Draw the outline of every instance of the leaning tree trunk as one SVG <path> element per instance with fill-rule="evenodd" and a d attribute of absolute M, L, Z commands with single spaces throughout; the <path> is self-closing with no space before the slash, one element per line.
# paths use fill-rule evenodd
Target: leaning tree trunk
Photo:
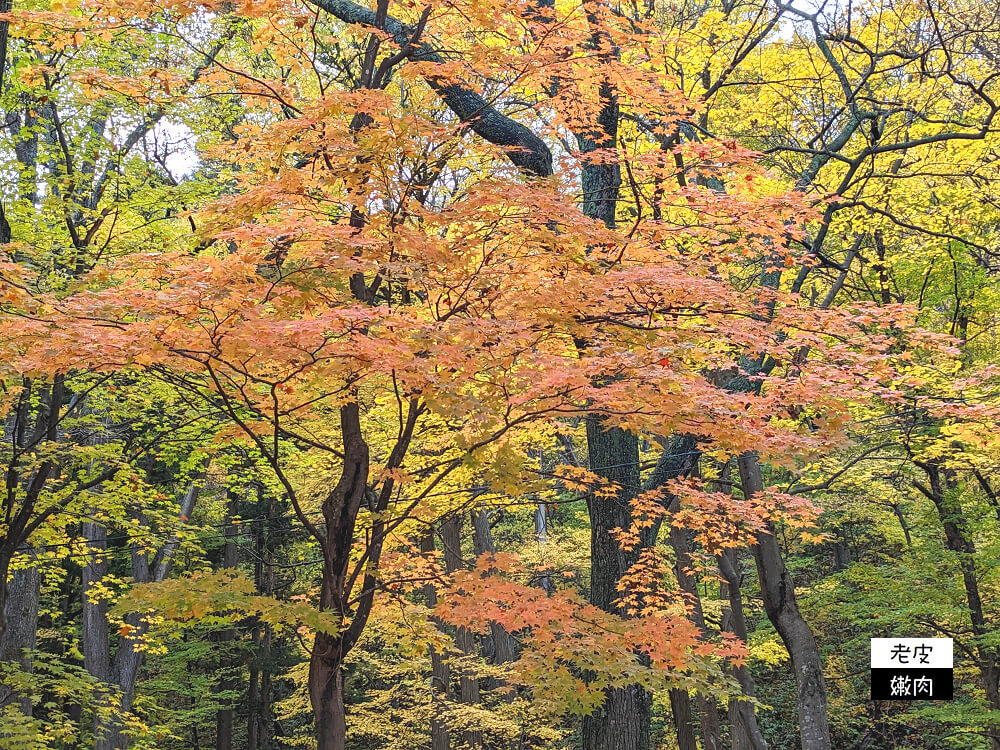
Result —
<path fill-rule="evenodd" d="M 785 565 L 772 527 L 771 531 L 758 534 L 754 548 L 754 555 L 760 583 L 765 612 L 782 639 L 790 655 L 796 682 L 801 750 L 832 750 L 827 714 L 827 696 L 820 653 L 814 635 L 799 611 L 794 590 L 794 583 Z M 749 497 L 764 491 L 758 456 L 751 452 L 740 456 L 738 461 L 742 488 L 745 495 Z"/>
<path fill-rule="evenodd" d="M 992 624 L 987 619 L 979 584 L 979 577 L 976 567 L 976 548 L 961 504 L 950 490 L 942 469 L 937 463 L 917 461 L 917 465 L 927 473 L 929 487 L 917 482 L 918 489 L 934 503 L 945 535 L 946 546 L 955 556 L 962 574 L 967 606 L 973 633 L 976 637 L 977 664 L 982 678 L 987 701 L 993 711 L 1000 711 L 1000 661 L 995 647 L 985 642 L 993 631 Z M 992 750 L 1000 750 L 1000 726 L 995 721 L 989 727 Z"/>

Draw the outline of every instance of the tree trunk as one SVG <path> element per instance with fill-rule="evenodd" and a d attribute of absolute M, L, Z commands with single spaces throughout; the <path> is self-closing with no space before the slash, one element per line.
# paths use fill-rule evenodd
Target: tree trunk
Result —
<path fill-rule="evenodd" d="M 691 707 L 690 695 L 686 690 L 672 687 L 669 691 L 669 697 L 672 716 L 677 738 L 678 750 L 698 750 L 694 730 L 694 719 Z"/>
<path fill-rule="evenodd" d="M 461 534 L 464 518 L 463 514 L 455 514 L 441 522 L 441 536 L 446 570 L 450 573 L 465 567 L 461 549 Z M 478 705 L 480 701 L 479 679 L 466 668 L 459 673 L 459 701 L 467 705 Z M 456 631 L 456 645 L 468 658 L 476 655 L 478 651 L 474 633 L 465 627 L 458 627 Z M 476 730 L 463 731 L 463 746 L 471 748 L 479 747 L 482 742 L 482 733 Z"/>
<path fill-rule="evenodd" d="M 535 510 L 534 517 L 535 538 L 540 547 L 544 548 L 547 543 L 547 527 L 548 515 L 546 503 L 538 503 Z M 539 579 L 539 584 L 546 593 L 551 595 L 554 589 L 551 577 L 548 575 L 544 575 Z"/>
<path fill-rule="evenodd" d="M 693 565 L 688 540 L 684 529 L 671 525 L 670 532 L 670 542 L 675 554 L 675 565 L 674 570 L 680 589 L 687 596 L 689 617 L 703 635 L 707 633 L 701 599 L 696 580 L 690 571 Z M 716 702 L 709 696 L 699 693 L 696 698 L 699 725 L 701 729 L 701 739 L 704 750 L 723 750 L 721 724 Z"/>
<path fill-rule="evenodd" d="M 31 672 L 33 667 L 30 651 L 35 649 L 41 577 L 37 567 L 15 569 L 6 585 L 6 595 L 3 601 L 3 619 L 6 624 L 0 636 L 0 662 L 17 663 L 22 671 Z M 0 685 L 0 706 L 17 703 L 25 716 L 32 716 L 32 705 L 30 696 L 19 696 L 8 686 Z M 7 573 L 4 569 L 0 574 L 7 578 Z"/>
<path fill-rule="evenodd" d="M 485 510 L 472 511 L 473 540 L 474 552 L 478 557 L 484 554 L 495 554 L 496 550 L 490 526 L 489 515 Z M 490 622 L 491 639 L 493 643 L 492 656 L 492 663 L 501 664 L 514 661 L 516 653 L 516 645 L 512 636 L 498 623 Z"/>
<path fill-rule="evenodd" d="M 317 750 L 344 750 L 346 745 L 346 710 L 342 661 L 340 657 L 340 639 L 323 632 L 317 632 L 310 664 L 309 685 L 310 697 L 315 719 L 317 742 Z"/>
<path fill-rule="evenodd" d="M 98 523 L 84 522 L 82 526 L 82 535 L 92 553 L 88 558 L 82 573 L 82 636 L 81 649 L 84 656 L 84 665 L 89 674 L 105 686 L 111 682 L 111 658 L 107 600 L 103 599 L 92 600 L 91 593 L 94 588 L 100 586 L 108 572 L 106 552 L 107 548 L 107 528 Z M 95 748 L 105 741 L 109 729 L 102 724 L 97 705 L 94 705 L 93 728 L 95 739 Z M 111 697 L 106 687 L 94 696 L 96 700 L 107 700 Z"/>
<path fill-rule="evenodd" d="M 976 569 L 976 547 L 968 528 L 968 523 L 960 502 L 945 486 L 940 467 L 935 463 L 915 462 L 927 473 L 929 488 L 917 482 L 917 487 L 934 503 L 945 534 L 946 547 L 956 556 L 963 580 L 972 630 L 977 639 L 976 648 L 978 665 L 988 703 L 993 711 L 1000 711 L 1000 663 L 996 648 L 983 642 L 993 631 L 992 624 L 987 621 Z M 991 750 L 1000 750 L 1000 725 L 993 723 L 990 727 Z"/>
<path fill-rule="evenodd" d="M 99 678 L 118 687 L 120 698 L 119 713 L 123 715 L 131 711 L 140 670 L 144 660 L 144 651 L 137 649 L 137 642 L 147 633 L 148 625 L 140 614 L 134 613 L 123 618 L 131 630 L 129 637 L 122 637 L 104 678 Z M 173 534 L 150 562 L 147 552 L 136 545 L 132 547 L 132 562 L 133 580 L 142 583 L 163 581 L 169 573 L 180 540 Z M 107 642 L 107 610 L 103 603 L 91 604 L 84 600 L 85 619 L 90 618 L 90 638 L 84 638 L 84 647 L 91 651 L 90 661 L 95 671 L 104 667 L 106 648 L 110 659 L 110 646 L 104 646 Z M 95 750 L 119 750 L 128 746 L 128 738 L 123 733 L 123 723 L 113 718 L 106 724 L 100 715 L 95 715 Z M 178 516 L 182 524 L 191 517 L 199 492 L 197 484 L 192 481 L 180 503 Z M 108 568 L 92 557 L 88 565 L 91 586 L 99 582 L 98 575 L 106 574 Z M 106 530 L 91 524 L 88 532 L 98 547 L 106 543 Z"/>
<path fill-rule="evenodd" d="M 723 599 L 728 599 L 729 606 L 723 608 L 722 619 L 722 629 L 735 635 L 745 643 L 747 639 L 747 628 L 741 592 L 741 577 L 738 570 L 735 549 L 728 549 L 718 556 L 720 572 L 724 581 L 721 586 Z M 767 745 L 759 729 L 753 705 L 745 700 L 730 700 L 729 715 L 732 739 L 732 750 L 767 750 Z M 733 671 L 745 697 L 752 699 L 755 695 L 755 684 L 749 669 L 745 664 L 738 667 L 733 667 Z"/>
<path fill-rule="evenodd" d="M 222 558 L 222 567 L 226 569 L 235 569 L 238 564 L 237 528 L 233 521 L 237 514 L 236 507 L 237 496 L 230 488 L 227 494 L 227 524 L 224 531 L 225 541 Z M 233 706 L 230 702 L 226 707 L 218 710 L 216 724 L 216 750 L 232 750 L 234 711 Z M 236 639 L 236 630 L 229 628 L 220 633 L 218 637 L 223 656 L 222 669 L 232 669 L 231 658 L 226 652 L 225 644 L 230 644 Z M 220 688 L 226 691 L 235 691 L 239 686 L 239 682 L 230 675 L 223 678 L 220 683 Z"/>
<path fill-rule="evenodd" d="M 631 515 L 629 501 L 635 496 L 640 484 L 638 439 L 635 435 L 617 428 L 605 430 L 599 417 L 587 417 L 586 425 L 591 471 L 619 485 L 619 493 L 613 498 L 590 496 L 587 501 L 591 525 L 591 603 L 607 612 L 616 612 L 617 583 L 635 560 L 635 553 L 625 553 L 611 534 L 612 529 L 628 527 Z M 649 727 L 651 715 L 651 695 L 637 684 L 629 687 L 608 689 L 603 707 L 583 718 L 582 737 L 584 750 L 648 750 L 650 746 Z"/>
<path fill-rule="evenodd" d="M 431 719 L 431 742 L 432 750 L 450 750 L 450 739 L 446 720 L 441 709 L 447 700 L 450 686 L 450 672 L 448 663 L 437 649 L 431 647 L 430 651 L 431 663 L 431 677 L 430 692 L 435 711 Z M 435 549 L 434 536 L 434 530 L 431 526 L 421 540 L 421 552 L 428 553 Z M 424 588 L 424 594 L 428 608 L 433 610 L 437 603 L 437 592 L 433 584 L 427 584 Z"/>
<path fill-rule="evenodd" d="M 832 750 L 827 715 L 827 697 L 820 653 L 814 636 L 799 610 L 794 590 L 794 583 L 786 568 L 773 529 L 768 532 L 758 534 L 754 548 L 755 561 L 760 582 L 764 607 L 768 617 L 781 637 L 790 654 L 797 687 L 797 706 L 799 718 L 799 731 L 802 750 Z M 740 477 L 744 494 L 748 497 L 764 491 L 758 456 L 749 451 L 738 458 Z"/>

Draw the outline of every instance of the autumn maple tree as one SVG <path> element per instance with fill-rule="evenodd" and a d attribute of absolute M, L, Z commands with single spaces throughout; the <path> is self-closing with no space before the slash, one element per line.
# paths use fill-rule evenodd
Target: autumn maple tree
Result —
<path fill-rule="evenodd" d="M 996 584 L 986 573 L 996 530 L 966 519 L 967 491 L 996 507 L 991 422 L 996 410 L 991 353 L 992 245 L 966 235 L 992 232 L 995 205 L 968 197 L 969 186 L 992 177 L 994 23 L 967 4 L 875 3 L 825 14 L 760 0 L 687 5 L 460 0 L 439 5 L 341 0 L 158 3 L 117 1 L 29 4 L 3 13 L 10 184 L 2 213 L 11 228 L 0 273 L 7 492 L 0 550 L 4 703 L 0 736 L 33 747 L 171 747 L 208 730 L 219 748 L 234 747 L 234 716 L 246 706 L 248 748 L 280 747 L 277 730 L 319 750 L 374 746 L 653 748 L 655 716 L 670 715 L 680 748 L 836 747 L 846 735 L 824 675 L 843 667 L 823 646 L 837 635 L 815 598 L 847 578 L 816 579 L 817 550 L 845 546 L 844 495 L 876 481 L 914 549 L 899 493 L 908 486 L 931 504 L 950 559 L 921 548 L 921 565 L 958 571 L 948 615 L 924 614 L 935 633 L 959 632 L 986 699 L 974 723 L 995 748 L 999 666 L 989 606 Z M 790 696 L 775 730 L 754 679 L 787 659 Z M 196 683 L 182 644 L 206 644 L 219 674 Z M 52 645 L 35 639 L 42 620 L 64 635 L 52 670 Z M 80 612 L 41 606 L 62 588 L 73 590 Z M 965 207 L 959 223 L 935 217 L 940 206 Z M 58 586 L 44 565 L 68 565 Z M 751 578 L 761 604 L 742 598 Z"/>

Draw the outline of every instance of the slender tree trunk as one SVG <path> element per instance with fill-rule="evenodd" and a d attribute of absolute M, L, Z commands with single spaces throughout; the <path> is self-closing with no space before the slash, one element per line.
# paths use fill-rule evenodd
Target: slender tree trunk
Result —
<path fill-rule="evenodd" d="M 675 554 L 675 566 L 674 570 L 680 589 L 687 596 L 689 617 L 703 635 L 707 633 L 701 599 L 696 580 L 690 572 L 693 564 L 688 541 L 685 530 L 672 525 L 670 529 L 670 542 Z M 723 750 L 721 724 L 716 702 L 710 697 L 700 693 L 695 696 L 703 750 Z"/>
<path fill-rule="evenodd" d="M 450 750 L 450 741 L 446 717 L 447 710 L 441 711 L 446 704 L 450 687 L 450 672 L 448 663 L 437 649 L 430 647 L 431 665 L 431 680 L 430 691 L 435 712 L 431 719 L 431 742 L 432 750 Z M 435 548 L 433 527 L 421 538 L 421 551 L 425 553 L 432 552 Z M 424 587 L 424 594 L 428 608 L 433 610 L 437 603 L 437 592 L 433 584 L 429 584 Z"/>
<path fill-rule="evenodd" d="M 225 528 L 225 541 L 222 558 L 222 567 L 226 569 L 235 569 L 238 564 L 237 528 L 233 521 L 237 514 L 236 507 L 237 498 L 233 491 L 229 490 L 227 500 L 227 524 Z M 217 750 L 232 750 L 234 710 L 231 702 L 217 712 L 216 743 Z M 223 661 L 223 669 L 232 669 L 231 658 L 227 651 L 227 644 L 231 644 L 236 638 L 236 630 L 229 628 L 220 633 L 218 639 L 222 645 Z M 240 683 L 229 674 L 220 683 L 220 688 L 227 691 L 237 690 Z"/>
<path fill-rule="evenodd" d="M 544 548 L 547 543 L 547 529 L 548 513 L 546 503 L 538 503 L 535 510 L 534 517 L 535 538 L 540 547 Z M 539 579 L 539 584 L 547 593 L 551 595 L 554 589 L 551 577 L 548 575 L 544 575 Z"/>
<path fill-rule="evenodd" d="M 105 686 L 111 682 L 111 657 L 107 602 L 104 598 L 96 599 L 92 598 L 93 589 L 100 586 L 108 572 L 107 556 L 107 528 L 98 523 L 84 522 L 82 526 L 82 534 L 92 552 L 82 572 L 82 636 L 81 649 L 84 656 L 84 665 L 89 674 Z M 99 703 L 111 699 L 106 687 L 95 693 L 93 728 L 95 736 L 95 748 L 105 741 L 108 730 L 104 725 L 99 714 Z"/>
<path fill-rule="evenodd" d="M 757 535 L 754 553 L 765 611 L 784 643 L 790 654 L 797 687 L 797 704 L 799 719 L 799 731 L 802 750 L 832 750 L 827 714 L 827 696 L 822 669 L 822 660 L 814 635 L 800 613 L 794 591 L 794 583 L 786 568 L 773 530 Z M 752 452 L 739 456 L 739 471 L 744 494 L 748 497 L 764 491 L 758 456 Z"/>
<path fill-rule="evenodd" d="M 260 700 L 259 681 L 261 670 L 259 666 L 261 652 L 260 647 L 260 625 L 254 625 L 251 635 L 251 642 L 255 650 L 255 656 L 251 661 L 249 668 L 247 695 L 247 750 L 260 750 L 259 729 L 259 704 Z"/>
<path fill-rule="evenodd" d="M 721 586 L 723 599 L 728 599 L 729 606 L 723 608 L 722 621 L 723 630 L 732 633 L 745 643 L 748 635 L 741 591 L 741 577 L 738 570 L 735 549 L 728 549 L 718 556 L 719 566 L 723 581 Z M 730 700 L 729 716 L 732 738 L 732 750 L 767 750 L 767 745 L 759 729 L 753 705 L 748 700 Z M 732 668 L 745 697 L 754 698 L 756 691 L 754 681 L 748 666 L 744 665 Z"/>
<path fill-rule="evenodd" d="M 929 487 L 917 483 L 918 488 L 934 503 L 945 534 L 946 546 L 956 557 L 961 571 L 973 633 L 977 640 L 976 647 L 978 665 L 988 703 L 993 711 L 1000 711 L 1000 661 L 995 647 L 983 642 L 993 631 L 992 624 L 987 621 L 976 569 L 976 550 L 961 503 L 946 485 L 940 467 L 934 463 L 916 462 L 927 474 Z M 1000 723 L 995 722 L 990 725 L 991 750 L 1000 750 Z"/>
<path fill-rule="evenodd" d="M 464 518 L 463 514 L 456 514 L 441 522 L 441 536 L 446 570 L 450 573 L 465 567 L 461 549 L 461 535 Z M 459 701 L 467 705 L 478 705 L 481 699 L 478 680 L 475 674 L 470 674 L 468 666 L 459 672 Z M 456 644 L 467 658 L 476 655 L 478 651 L 474 633 L 466 627 L 458 627 L 456 631 Z M 482 744 L 482 733 L 477 730 L 467 730 L 463 732 L 462 742 L 464 747 L 475 748 Z"/>

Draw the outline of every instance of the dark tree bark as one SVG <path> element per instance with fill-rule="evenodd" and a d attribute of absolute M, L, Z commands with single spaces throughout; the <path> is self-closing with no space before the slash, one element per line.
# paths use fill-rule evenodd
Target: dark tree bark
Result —
<path fill-rule="evenodd" d="M 22 671 L 31 673 L 33 666 L 30 650 L 35 649 L 41 577 L 38 568 L 33 566 L 25 568 L 18 568 L 11 574 L 3 611 L 3 616 L 7 624 L 0 638 L 0 662 L 15 663 Z M 7 685 L 0 685 L 0 706 L 18 703 L 24 716 L 32 716 L 33 707 L 30 696 L 18 694 Z M 25 549 L 23 553 L 32 558 L 30 550 Z"/>
<path fill-rule="evenodd" d="M 320 601 L 320 609 L 334 613 L 344 622 L 351 622 L 351 626 L 336 633 L 317 632 L 310 662 L 309 687 L 311 702 L 315 717 L 318 750 L 344 750 L 346 742 L 346 714 L 343 667 L 343 659 L 359 636 L 363 624 L 356 617 L 367 619 L 370 608 L 351 619 L 347 581 L 351 567 L 350 557 L 357 517 L 366 496 L 369 471 L 369 448 L 362 434 L 359 405 L 355 402 L 341 406 L 340 412 L 344 451 L 343 466 L 340 479 L 321 507 L 326 524 L 323 548 L 324 557 Z"/>
<path fill-rule="evenodd" d="M 609 612 L 616 612 L 617 583 L 637 558 L 637 552 L 626 553 L 611 535 L 611 529 L 628 527 L 630 520 L 630 501 L 640 488 L 638 439 L 634 434 L 615 428 L 604 430 L 600 419 L 592 416 L 587 419 L 586 425 L 591 471 L 617 484 L 620 489 L 617 495 L 610 498 L 590 496 L 587 501 L 591 525 L 591 603 Z M 608 689 L 603 707 L 584 717 L 582 731 L 583 750 L 649 750 L 650 744 L 651 695 L 638 684 L 627 687 Z"/>
<path fill-rule="evenodd" d="M 698 750 L 694 729 L 694 720 L 689 693 L 682 689 L 672 687 L 669 691 L 669 698 L 674 726 L 679 750 Z"/>
<path fill-rule="evenodd" d="M 252 629 L 251 642 L 255 653 L 250 665 L 247 697 L 248 733 L 248 750 L 271 750 L 274 731 L 274 720 L 272 708 L 272 666 L 270 662 L 273 633 L 270 625 L 256 623 Z M 265 523 L 257 523 L 254 536 L 255 554 L 255 586 L 257 591 L 266 596 L 273 596 L 275 590 L 274 547 L 269 538 L 265 538 Z M 271 519 L 277 515 L 277 504 L 272 497 L 267 506 L 266 516 Z"/>
<path fill-rule="evenodd" d="M 742 577 L 737 567 L 737 557 L 734 549 L 728 549 L 718 556 L 719 568 L 723 578 L 722 591 L 723 598 L 728 600 L 729 606 L 723 608 L 722 623 L 723 630 L 732 633 L 745 643 L 748 635 L 741 590 Z M 731 700 L 729 707 L 729 716 L 732 738 L 732 750 L 767 750 L 767 745 L 759 729 L 753 705 L 745 700 Z M 754 680 L 746 664 L 732 668 L 745 698 L 755 698 L 756 690 Z"/>
<path fill-rule="evenodd" d="M 225 541 L 221 563 L 222 568 L 233 569 L 237 567 L 239 560 L 237 541 L 238 530 L 233 521 L 237 514 L 236 505 L 237 497 L 231 488 L 227 494 L 227 524 L 224 531 Z M 218 710 L 216 724 L 216 750 L 231 750 L 233 741 L 234 707 L 230 704 Z M 223 669 L 233 667 L 226 653 L 226 644 L 230 644 L 236 639 L 236 631 L 230 627 L 218 635 L 219 644 L 223 644 Z M 222 690 L 231 691 L 238 689 L 239 681 L 228 675 L 219 683 Z"/>
<path fill-rule="evenodd" d="M 946 472 L 935 462 L 915 461 L 927 476 L 927 484 L 916 482 L 916 486 L 935 506 L 944 531 L 946 547 L 954 554 L 962 574 L 972 631 L 977 640 L 976 647 L 977 661 L 987 700 L 993 711 L 1000 711 L 1000 661 L 996 648 L 983 642 L 994 629 L 993 624 L 987 618 L 979 583 L 979 575 L 976 568 L 976 548 L 961 503 L 954 493 L 954 486 L 950 487 Z M 1000 721 L 990 724 L 990 738 L 992 750 L 1000 750 Z"/>
<path fill-rule="evenodd" d="M 782 639 L 790 655 L 797 687 L 797 702 L 800 738 L 802 750 L 832 750 L 827 715 L 827 696 L 820 653 L 814 635 L 799 611 L 794 589 L 794 583 L 785 565 L 772 527 L 770 531 L 758 534 L 754 548 L 754 554 L 766 614 Z M 749 497 L 764 491 L 758 456 L 753 453 L 745 453 L 738 458 L 740 478 L 744 494 Z"/>
<path fill-rule="evenodd" d="M 465 568 L 461 547 L 461 534 L 464 523 L 464 514 L 457 513 L 441 521 L 441 537 L 446 571 L 450 573 Z M 459 672 L 459 701 L 467 705 L 478 705 L 481 699 L 478 678 L 465 668 Z M 478 650 L 474 633 L 466 627 L 457 627 L 456 632 L 456 645 L 468 658 L 477 654 Z M 462 745 L 471 748 L 479 747 L 482 742 L 482 732 L 472 730 L 463 732 Z"/>
<path fill-rule="evenodd" d="M 489 513 L 484 510 L 477 510 L 472 512 L 473 540 L 473 549 L 477 558 L 484 554 L 496 555 L 496 549 L 491 530 Z M 512 636 L 498 623 L 490 622 L 490 635 L 493 645 L 491 659 L 492 663 L 497 664 L 512 662 L 516 656 L 516 644 Z"/>
<path fill-rule="evenodd" d="M 441 710 L 448 698 L 451 680 L 448 662 L 438 650 L 432 647 L 430 651 L 431 663 L 431 679 L 430 690 L 435 712 L 431 719 L 431 750 L 450 750 L 450 740 L 445 711 Z M 421 540 L 421 552 L 427 553 L 435 551 L 434 530 L 431 526 Z M 424 587 L 424 595 L 428 608 L 433 610 L 438 601 L 437 592 L 433 584 L 429 584 Z"/>

